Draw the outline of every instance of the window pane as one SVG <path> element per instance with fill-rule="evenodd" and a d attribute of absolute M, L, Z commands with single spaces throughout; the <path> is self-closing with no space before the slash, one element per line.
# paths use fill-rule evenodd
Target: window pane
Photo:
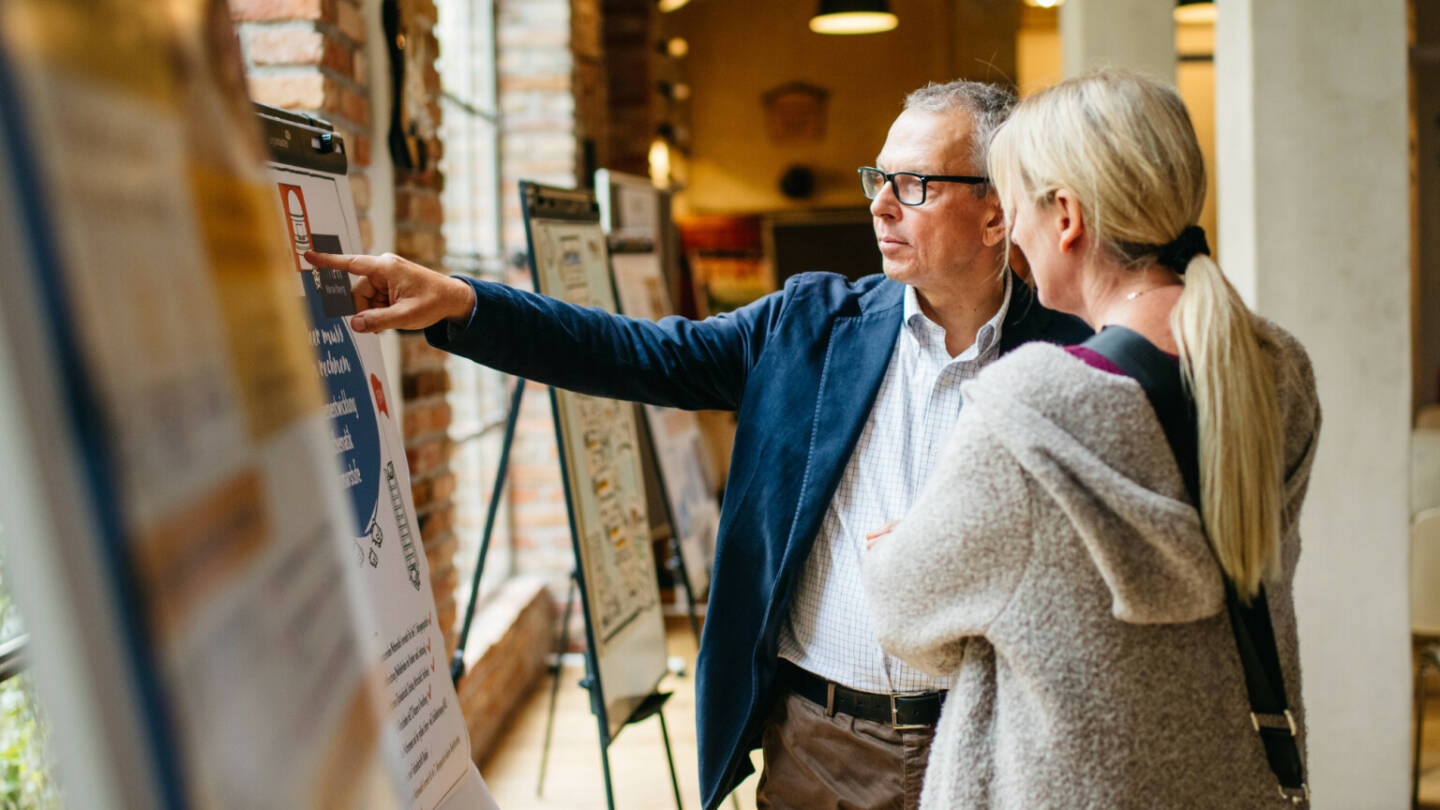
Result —
<path fill-rule="evenodd" d="M 495 91 L 494 9 L 491 0 L 439 0 L 436 33 L 442 53 L 438 65 L 442 83 L 444 156 L 440 167 L 445 177 L 443 197 L 447 271 L 493 280 L 501 279 L 498 131 Z M 455 597 L 462 610 L 466 607 L 498 462 L 507 402 L 506 381 L 500 374 L 459 358 L 447 361 L 452 387 L 448 398 L 452 411 L 451 435 L 457 446 L 450 465 L 455 477 L 455 529 L 458 545 L 455 562 L 460 576 Z M 481 589 L 482 597 L 514 572 L 508 503 L 501 501 L 487 555 Z"/>

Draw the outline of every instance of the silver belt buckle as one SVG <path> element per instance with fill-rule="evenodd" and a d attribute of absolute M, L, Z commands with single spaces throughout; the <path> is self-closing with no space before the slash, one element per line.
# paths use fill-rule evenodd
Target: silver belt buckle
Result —
<path fill-rule="evenodd" d="M 908 697 L 919 697 L 927 694 L 923 692 L 912 692 L 910 693 L 901 693 L 897 694 L 893 693 L 889 695 L 891 718 L 891 728 L 898 731 L 921 730 L 931 728 L 931 724 L 901 724 L 898 718 L 898 711 L 897 698 Z"/>
<path fill-rule="evenodd" d="M 1293 805 L 1300 806 L 1310 800 L 1310 793 L 1307 783 L 1303 783 L 1299 788 L 1288 788 L 1282 785 L 1278 787 L 1281 798 L 1285 800 L 1289 800 Z"/>

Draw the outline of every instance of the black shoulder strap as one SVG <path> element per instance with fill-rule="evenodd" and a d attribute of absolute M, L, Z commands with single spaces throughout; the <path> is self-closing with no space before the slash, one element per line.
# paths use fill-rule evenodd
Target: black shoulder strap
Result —
<path fill-rule="evenodd" d="M 1278 780 L 1281 795 L 1299 804 L 1309 799 L 1296 738 L 1296 725 L 1288 704 L 1267 600 L 1263 586 L 1248 606 L 1242 603 L 1232 582 L 1225 576 L 1226 605 L 1245 677 L 1252 725 L 1260 737 L 1270 766 Z M 1137 333 L 1124 327 L 1108 326 L 1081 345 L 1102 356 L 1140 384 L 1158 418 L 1179 465 L 1186 487 L 1198 509 L 1200 501 L 1196 419 L 1192 401 L 1184 390 L 1177 362 Z"/>

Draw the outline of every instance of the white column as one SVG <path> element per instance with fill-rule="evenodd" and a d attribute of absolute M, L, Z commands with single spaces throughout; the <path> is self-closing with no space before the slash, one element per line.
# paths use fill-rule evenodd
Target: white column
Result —
<path fill-rule="evenodd" d="M 1316 808 L 1400 808 L 1409 806 L 1410 670 L 1408 619 L 1408 445 L 1411 405 L 1405 0 L 1224 0 L 1217 19 L 1216 82 L 1219 225 L 1223 267 L 1253 307 L 1299 337 L 1314 363 L 1325 421 L 1301 525 L 1303 545 L 1296 588 L 1305 700 L 1309 719 L 1309 775 Z"/>
<path fill-rule="evenodd" d="M 1176 62 L 1173 12 L 1174 4 L 1165 0 L 1067 0 L 1060 7 L 1059 18 L 1064 76 L 1069 78 L 1100 67 L 1126 68 L 1145 73 L 1174 84 Z"/>

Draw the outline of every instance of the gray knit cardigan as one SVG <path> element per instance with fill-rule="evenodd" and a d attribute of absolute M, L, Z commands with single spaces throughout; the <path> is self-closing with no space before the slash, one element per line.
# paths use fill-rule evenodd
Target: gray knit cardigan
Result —
<path fill-rule="evenodd" d="M 1240 808 L 1285 806 L 1250 719 L 1242 671 L 1225 609 L 1221 573 L 1154 412 L 1136 381 L 1091 367 L 1059 347 L 1033 343 L 996 362 L 964 386 L 965 408 L 932 476 L 905 519 L 865 554 L 865 583 L 873 625 L 883 649 L 926 672 L 955 679 L 936 732 L 922 795 L 922 808 Z M 1272 360 L 1285 436 L 1285 498 L 1281 571 L 1265 583 L 1288 695 L 1304 739 L 1304 718 L 1292 586 L 1300 545 L 1297 528 L 1320 421 L 1312 369 L 1300 344 L 1276 326 L 1259 321 L 1263 347 Z"/>

